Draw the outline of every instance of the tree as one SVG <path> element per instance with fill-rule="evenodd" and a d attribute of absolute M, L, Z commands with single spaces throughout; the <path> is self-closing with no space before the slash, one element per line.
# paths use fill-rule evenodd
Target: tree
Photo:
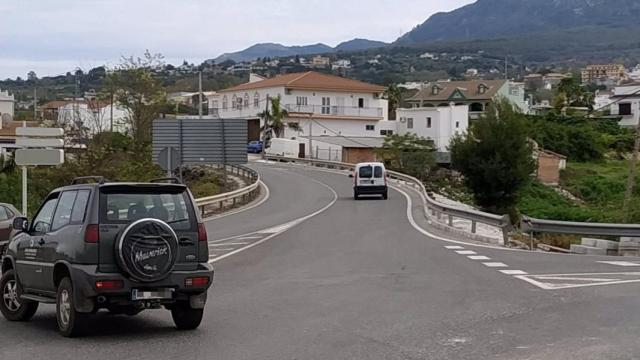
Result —
<path fill-rule="evenodd" d="M 34 71 L 29 71 L 27 75 L 28 81 L 36 81 L 39 79 Z"/>
<path fill-rule="evenodd" d="M 565 113 L 567 107 L 587 107 L 590 111 L 593 110 L 595 95 L 581 86 L 577 80 L 573 77 L 569 78 L 566 78 L 561 81 L 558 87 L 557 97 L 554 102 L 554 107 L 563 113 Z"/>
<path fill-rule="evenodd" d="M 425 178 L 428 172 L 435 164 L 434 150 L 432 141 L 411 133 L 403 135 L 395 134 L 385 137 L 384 143 L 382 148 L 376 150 L 376 154 L 384 161 L 389 169 L 405 173 L 421 179 Z"/>
<path fill-rule="evenodd" d="M 166 96 L 160 81 L 154 77 L 153 71 L 163 66 L 161 54 L 152 54 L 147 50 L 142 58 L 123 58 L 122 63 L 109 73 L 106 80 L 105 88 L 112 89 L 115 101 L 128 112 L 127 122 L 136 144 L 147 145 L 151 143 L 151 130 L 152 122 L 157 116 L 165 101 Z"/>
<path fill-rule="evenodd" d="M 264 122 L 263 131 L 268 132 L 272 132 L 275 137 L 278 138 L 283 135 L 285 127 L 284 119 L 288 117 L 288 112 L 281 107 L 280 97 L 276 97 L 274 98 L 270 98 L 270 102 L 265 111 L 261 112 L 258 116 L 262 118 Z"/>
<path fill-rule="evenodd" d="M 396 120 L 396 112 L 402 100 L 402 95 L 401 91 L 397 85 L 392 84 L 387 87 L 384 95 L 388 101 L 388 105 L 389 116 L 388 116 L 390 120 Z"/>
<path fill-rule="evenodd" d="M 521 190 L 527 186 L 531 180 L 531 175 L 535 170 L 536 164 L 533 158 L 533 151 L 531 143 L 528 138 L 524 115 L 518 113 L 508 101 L 503 99 L 495 103 L 479 121 L 464 135 L 455 137 L 452 141 L 450 146 L 453 168 L 463 174 L 466 185 L 472 190 L 476 203 L 482 208 L 494 213 L 502 214 L 506 213 L 510 214 L 515 224 L 518 216 L 515 207 L 518 201 Z"/>

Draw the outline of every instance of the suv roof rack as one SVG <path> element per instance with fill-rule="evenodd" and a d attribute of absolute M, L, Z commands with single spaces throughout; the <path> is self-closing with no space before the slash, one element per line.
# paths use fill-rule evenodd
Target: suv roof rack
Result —
<path fill-rule="evenodd" d="M 88 183 L 95 182 L 93 183 L 103 184 L 107 182 L 108 181 L 105 177 L 101 176 L 86 176 L 84 177 L 78 177 L 73 179 L 71 183 L 71 185 L 75 185 L 79 184 Z"/>
<path fill-rule="evenodd" d="M 182 184 L 182 183 L 178 178 L 174 177 L 166 177 L 164 178 L 159 178 L 150 180 L 150 183 L 162 183 L 169 182 L 175 184 Z"/>

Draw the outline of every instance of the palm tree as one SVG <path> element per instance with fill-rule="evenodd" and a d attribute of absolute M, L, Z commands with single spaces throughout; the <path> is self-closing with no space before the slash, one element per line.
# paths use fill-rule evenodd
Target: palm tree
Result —
<path fill-rule="evenodd" d="M 401 91 L 398 86 L 394 84 L 390 84 L 385 91 L 384 96 L 389 102 L 389 120 L 395 120 L 396 112 L 402 100 L 402 95 Z"/>
<path fill-rule="evenodd" d="M 262 130 L 266 132 L 271 131 L 276 138 L 282 136 L 286 125 L 285 125 L 284 121 L 288 116 L 288 111 L 282 108 L 280 101 L 280 97 L 270 98 L 270 107 L 268 106 L 266 110 L 257 115 L 264 120 L 264 125 Z"/>

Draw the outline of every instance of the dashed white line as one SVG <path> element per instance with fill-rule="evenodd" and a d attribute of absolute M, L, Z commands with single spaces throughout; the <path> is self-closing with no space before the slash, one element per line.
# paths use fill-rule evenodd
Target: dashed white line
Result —
<path fill-rule="evenodd" d="M 213 244 L 209 244 L 209 247 L 229 246 L 247 245 L 249 243 L 247 242 L 238 242 L 236 243 L 227 243 Z"/>
<path fill-rule="evenodd" d="M 640 263 L 625 261 L 596 261 L 599 263 L 611 265 L 626 267 L 640 267 Z"/>
<path fill-rule="evenodd" d="M 482 263 L 486 266 L 492 268 L 508 267 L 509 266 L 505 264 L 500 262 L 488 262 L 486 263 Z"/>
<path fill-rule="evenodd" d="M 524 271 L 520 270 L 500 270 L 501 273 L 508 275 L 527 275 L 528 273 Z"/>
<path fill-rule="evenodd" d="M 468 256 L 469 259 L 474 260 L 491 260 L 490 258 L 486 256 L 477 255 L 475 256 Z"/>
<path fill-rule="evenodd" d="M 465 248 L 461 246 L 460 246 L 445 246 L 446 249 L 453 250 L 461 250 Z"/>
<path fill-rule="evenodd" d="M 460 250 L 455 252 L 458 254 L 463 255 L 474 255 L 478 254 L 474 251 L 468 250 Z"/>

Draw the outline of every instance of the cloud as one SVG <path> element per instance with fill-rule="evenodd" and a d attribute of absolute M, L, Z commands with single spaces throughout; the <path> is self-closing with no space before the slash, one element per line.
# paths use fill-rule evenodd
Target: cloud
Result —
<path fill-rule="evenodd" d="M 123 55 L 142 54 L 145 49 L 164 54 L 167 59 L 186 59 L 190 61 L 200 61 L 227 52 L 240 50 L 258 42 L 277 42 L 289 45 L 296 45 L 322 42 L 332 45 L 357 37 L 388 41 L 392 41 L 423 21 L 434 12 L 452 10 L 473 0 L 449 0 L 445 2 L 434 0 L 369 0 L 364 7 L 362 0 L 247 0 L 223 3 L 217 0 L 21 0 L 0 4 L 0 11 L 3 15 L 0 24 L 0 78 L 23 76 L 30 70 L 35 70 L 40 76 L 51 73 L 63 73 L 76 67 L 91 64 L 115 63 Z"/>

